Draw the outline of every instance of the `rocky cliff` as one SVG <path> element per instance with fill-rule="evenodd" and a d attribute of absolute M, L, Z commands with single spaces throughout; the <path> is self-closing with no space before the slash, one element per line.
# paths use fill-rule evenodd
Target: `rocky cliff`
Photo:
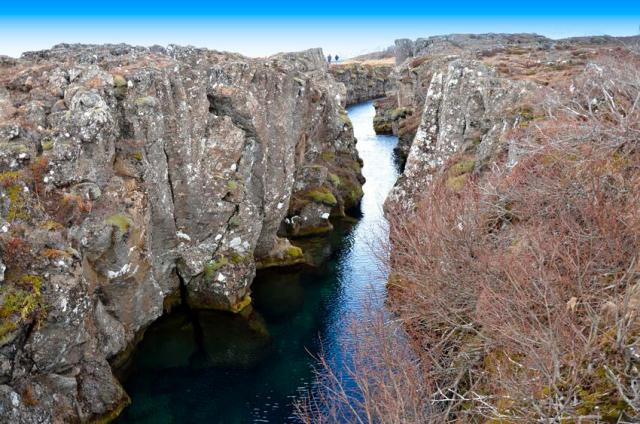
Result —
<path fill-rule="evenodd" d="M 380 133 L 392 133 L 399 136 L 398 153 L 407 160 L 407 170 L 392 198 L 398 200 L 404 192 L 411 191 L 408 185 L 419 187 L 425 174 L 440 167 L 445 159 L 455 152 L 465 151 L 478 156 L 478 166 L 488 159 L 510 129 L 529 118 L 526 96 L 538 96 L 544 91 L 553 88 L 581 72 L 589 61 L 606 51 L 623 46 L 624 39 L 608 37 L 584 37 L 554 40 L 534 34 L 452 34 L 413 41 L 404 39 L 395 41 L 396 65 L 390 76 L 392 87 L 387 98 L 379 102 L 373 127 Z"/>
<path fill-rule="evenodd" d="M 398 135 L 399 139 L 397 154 L 406 161 L 413 140 L 419 127 L 434 74 L 446 70 L 451 62 L 461 59 L 471 60 L 473 64 L 489 66 L 497 72 L 497 76 L 504 80 L 529 81 L 545 87 L 564 80 L 569 76 L 580 70 L 597 51 L 621 45 L 624 39 L 609 37 L 583 37 L 555 40 L 534 34 L 452 34 L 415 40 L 401 39 L 395 41 L 395 66 L 389 77 L 391 86 L 387 91 L 387 97 L 378 102 L 374 126 L 377 133 Z"/>
<path fill-rule="evenodd" d="M 346 95 L 346 105 L 361 103 L 368 100 L 384 97 L 391 88 L 389 77 L 393 67 L 391 61 L 382 59 L 383 60 L 350 61 L 340 64 L 335 64 L 331 66 L 331 72 L 336 80 L 344 84 L 347 90 Z"/>
<path fill-rule="evenodd" d="M 301 235 L 331 230 L 330 214 L 341 214 L 360 200 L 363 180 L 350 122 L 343 108 L 346 92 L 331 76 L 320 49 L 259 59 L 189 47 L 155 47 L 60 45 L 45 51 L 27 53 L 20 59 L 2 58 L 0 65 L 0 241 L 2 248 L 0 307 L 0 422 L 48 422 L 99 421 L 116 415 L 129 399 L 112 375 L 108 361 L 118 362 L 142 335 L 146 327 L 168 309 L 184 300 L 192 307 L 238 311 L 250 303 L 249 291 L 257 267 L 297 263 L 302 253 L 276 234 Z"/>

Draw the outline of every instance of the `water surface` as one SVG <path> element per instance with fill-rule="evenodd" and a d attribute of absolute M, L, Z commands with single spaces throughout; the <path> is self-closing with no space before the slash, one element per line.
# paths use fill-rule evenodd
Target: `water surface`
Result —
<path fill-rule="evenodd" d="M 382 205 L 399 174 L 392 155 L 397 137 L 375 135 L 371 122 L 375 113 L 371 102 L 347 108 L 358 141 L 357 148 L 364 162 L 363 173 L 367 180 L 359 218 L 332 220 L 335 230 L 327 237 L 293 241 L 305 250 L 310 266 L 259 272 L 252 286 L 253 312 L 247 316 L 211 311 L 191 311 L 185 308 L 164 316 L 149 328 L 127 366 L 118 371 L 125 389 L 133 403 L 123 411 L 118 423 L 278 423 L 296 422 L 291 402 L 303 391 L 313 387 L 313 354 L 317 354 L 321 345 L 328 359 L 340 362 L 348 336 L 342 321 L 346 314 L 356 314 L 364 308 L 371 291 L 382 291 L 385 283 L 380 277 L 377 257 L 370 245 L 387 234 L 382 212 Z"/>

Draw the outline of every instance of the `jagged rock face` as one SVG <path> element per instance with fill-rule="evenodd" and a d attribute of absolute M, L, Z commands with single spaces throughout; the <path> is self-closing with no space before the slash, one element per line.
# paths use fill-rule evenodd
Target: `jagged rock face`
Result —
<path fill-rule="evenodd" d="M 255 258 L 266 257 L 284 245 L 275 235 L 284 218 L 291 215 L 289 204 L 302 168 L 312 165 L 331 167 L 322 157 L 339 156 L 350 163 L 359 163 L 352 130 L 341 106 L 345 89 L 330 76 L 321 49 L 294 54 L 282 54 L 262 61 L 200 49 L 175 47 L 85 46 L 60 45 L 51 50 L 25 54 L 22 59 L 0 61 L 0 198 L 2 258 L 7 270 L 0 301 L 3 323 L 0 333 L 0 409 L 3 421 L 17 422 L 89 420 L 108 416 L 123 406 L 128 399 L 111 374 L 107 359 L 115 359 L 167 308 L 178 301 L 181 281 L 191 306 L 233 310 L 246 303 L 255 268 Z M 317 182 L 342 205 L 352 200 L 328 179 Z M 359 166 L 344 170 L 347 180 L 361 185 Z M 324 199 L 311 199 L 309 209 L 326 206 Z"/>
<path fill-rule="evenodd" d="M 355 63 L 349 63 L 347 64 L 338 64 L 331 66 L 331 72 L 337 81 L 342 82 L 346 88 L 346 105 L 357 104 L 365 101 L 382 97 L 391 89 L 391 84 L 389 80 L 389 75 L 392 69 L 390 65 L 375 65 Z"/>
<path fill-rule="evenodd" d="M 437 72 L 433 75 L 426 99 L 420 125 L 411 146 L 404 172 L 389 197 L 388 204 L 401 210 L 410 210 L 419 199 L 424 187 L 432 181 L 434 174 L 441 171 L 443 165 L 448 158 L 459 152 L 469 152 L 479 164 L 491 158 L 499 144 L 506 144 L 505 135 L 518 118 L 512 111 L 524 96 L 538 89 L 535 84 L 502 78 L 495 70 L 476 61 L 459 59 L 451 62 L 446 69 Z"/>
<path fill-rule="evenodd" d="M 511 46 L 528 47 L 543 47 L 550 48 L 555 41 L 540 35 L 525 33 L 520 34 L 488 33 L 486 34 L 453 34 L 434 36 L 427 38 L 419 38 L 414 41 L 407 39 L 396 40 L 396 64 L 399 65 L 404 62 L 407 58 L 414 57 L 419 57 L 430 54 L 436 54 L 443 53 L 450 54 L 473 53 L 484 50 L 500 50 Z"/>
<path fill-rule="evenodd" d="M 378 134 L 390 134 L 398 136 L 398 142 L 394 150 L 397 157 L 404 163 L 408 154 L 408 150 L 414 137 L 420 122 L 421 114 L 423 108 L 422 104 L 418 104 L 416 108 L 410 107 L 397 107 L 398 102 L 396 96 L 383 98 L 373 103 L 376 111 L 373 122 L 374 131 Z"/>
<path fill-rule="evenodd" d="M 434 74 L 446 70 L 451 62 L 462 59 L 477 61 L 494 69 L 501 78 L 519 81 L 528 81 L 551 88 L 583 70 L 588 61 L 598 55 L 603 49 L 616 48 L 623 43 L 633 43 L 636 37 L 580 37 L 557 40 L 550 39 L 534 34 L 451 34 L 412 41 L 407 39 L 396 40 L 395 52 L 396 56 L 396 65 L 390 75 L 392 88 L 388 94 L 390 100 L 382 102 L 376 117 L 379 127 L 386 130 L 391 122 L 391 113 L 397 109 L 409 108 L 415 111 L 423 111 Z M 415 114 L 400 125 L 392 128 L 392 133 L 399 136 L 397 151 L 402 158 L 408 155 L 418 123 L 417 118 L 420 114 Z"/>

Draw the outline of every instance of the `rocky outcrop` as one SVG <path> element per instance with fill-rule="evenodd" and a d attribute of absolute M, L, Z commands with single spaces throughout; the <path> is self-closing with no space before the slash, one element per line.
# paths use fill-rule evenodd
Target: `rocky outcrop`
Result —
<path fill-rule="evenodd" d="M 0 422 L 92 421 L 115 416 L 129 400 L 111 373 L 108 361 L 117 361 L 156 318 L 183 298 L 193 307 L 237 311 L 250 302 L 249 293 L 257 262 L 289 264 L 294 249 L 275 234 L 295 220 L 298 235 L 329 225 L 328 215 L 341 213 L 360 199 L 362 178 L 350 121 L 343 110 L 344 87 L 333 80 L 320 49 L 259 59 L 189 47 L 155 47 L 60 45 L 50 50 L 25 54 L 21 59 L 0 61 L 0 238 L 5 275 L 0 294 Z M 317 168 L 312 178 L 306 170 Z"/>
<path fill-rule="evenodd" d="M 391 88 L 389 77 L 392 67 L 390 63 L 363 63 L 351 62 L 343 64 L 336 64 L 331 66 L 331 72 L 336 80 L 344 84 L 346 88 L 346 105 L 361 103 L 368 100 L 384 97 Z"/>
<path fill-rule="evenodd" d="M 455 154 L 463 152 L 468 153 L 473 159 L 460 167 L 460 171 L 451 177 L 447 184 L 454 188 L 464 185 L 468 173 L 488 163 L 499 147 L 508 148 L 505 136 L 507 131 L 523 119 L 522 115 L 515 109 L 525 96 L 535 91 L 537 87 L 531 83 L 512 80 L 500 77 L 495 70 L 476 61 L 460 59 L 451 62 L 446 69 L 437 72 L 433 75 L 418 130 L 412 144 L 404 172 L 388 199 L 395 207 L 406 210 L 412 208 L 426 185 L 432 181 L 435 174 L 441 171 L 446 160 Z"/>
<path fill-rule="evenodd" d="M 412 41 L 406 39 L 396 40 L 395 50 L 396 56 L 396 65 L 390 75 L 392 88 L 388 93 L 389 100 L 380 103 L 382 107 L 378 112 L 376 118 L 381 129 L 387 129 L 384 125 L 390 123 L 391 112 L 408 107 L 414 111 L 423 111 L 435 73 L 445 71 L 451 62 L 462 59 L 474 61 L 494 69 L 502 79 L 516 81 L 528 81 L 538 85 L 552 88 L 557 84 L 580 72 L 588 61 L 598 56 L 603 48 L 620 48 L 621 42 L 628 44 L 634 41 L 635 37 L 583 37 L 554 40 L 535 34 L 451 34 Z M 420 113 L 415 113 L 403 125 L 399 125 L 391 131 L 400 138 L 397 149 L 400 156 L 407 157 L 418 126 Z"/>

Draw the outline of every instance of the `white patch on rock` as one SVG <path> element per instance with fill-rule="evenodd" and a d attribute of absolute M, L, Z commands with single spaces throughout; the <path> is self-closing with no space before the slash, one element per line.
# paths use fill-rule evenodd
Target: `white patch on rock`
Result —
<path fill-rule="evenodd" d="M 113 279 L 121 276 L 128 272 L 130 265 L 131 264 L 127 263 L 120 270 L 116 272 L 108 270 L 108 278 Z"/>
<path fill-rule="evenodd" d="M 235 237 L 237 238 L 232 239 L 230 243 L 229 244 L 230 247 L 235 249 L 241 245 L 242 241 L 240 237 Z"/>
<path fill-rule="evenodd" d="M 15 407 L 19 406 L 20 402 L 18 395 L 16 392 L 11 392 L 11 401 L 13 406 Z"/>
<path fill-rule="evenodd" d="M 188 240 L 186 241 L 191 241 L 191 237 L 188 235 L 180 231 L 179 230 L 176 234 L 177 237 L 181 239 Z"/>

